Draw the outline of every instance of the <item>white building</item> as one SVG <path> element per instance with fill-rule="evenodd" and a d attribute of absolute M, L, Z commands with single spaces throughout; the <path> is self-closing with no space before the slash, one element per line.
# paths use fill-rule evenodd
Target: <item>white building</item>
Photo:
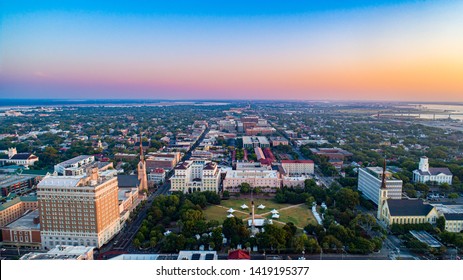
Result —
<path fill-rule="evenodd" d="M 306 175 L 302 175 L 298 176 L 282 176 L 282 185 L 288 187 L 305 187 L 305 182 L 307 179 L 311 179 L 311 177 Z"/>
<path fill-rule="evenodd" d="M 267 165 L 263 165 L 259 162 L 242 162 L 238 161 L 236 164 L 236 170 L 270 170 L 272 169 L 271 166 Z"/>
<path fill-rule="evenodd" d="M 197 191 L 209 191 L 218 192 L 219 188 L 220 180 L 220 172 L 216 164 L 212 162 L 203 160 L 195 160 L 191 161 L 187 161 L 176 166 L 175 169 L 175 174 L 171 178 L 171 191 L 181 191 L 185 193 L 189 192 L 189 193 Z"/>
<path fill-rule="evenodd" d="M 267 138 L 268 137 L 262 136 L 243 136 L 242 139 L 244 148 L 254 148 L 259 147 L 261 148 L 270 147 L 270 143 Z"/>
<path fill-rule="evenodd" d="M 239 192 L 240 188 L 239 186 L 243 183 L 248 183 L 251 187 L 256 188 L 261 188 L 265 192 L 274 192 L 281 187 L 281 181 L 279 172 L 275 170 L 232 170 L 227 172 L 226 176 L 223 182 L 223 189 L 232 192 Z"/>
<path fill-rule="evenodd" d="M 381 167 L 369 167 L 365 168 L 359 168 L 358 186 L 358 190 L 362 191 L 363 195 L 377 205 L 379 200 L 379 192 L 382 182 L 382 173 L 383 171 Z M 386 172 L 386 186 L 388 195 L 387 198 L 394 199 L 401 199 L 402 195 L 402 188 L 403 180 L 393 179 L 391 172 Z"/>
<path fill-rule="evenodd" d="M 314 162 L 311 160 L 283 160 L 282 159 L 281 164 L 287 175 L 292 176 L 297 175 L 297 176 L 305 174 L 314 174 Z"/>
<path fill-rule="evenodd" d="M 451 172 L 448 168 L 433 168 L 429 167 L 428 158 L 424 156 L 420 158 L 419 168 L 413 171 L 413 181 L 418 182 L 425 183 L 430 181 L 432 182 L 436 182 L 439 184 L 447 183 L 451 185 L 452 181 L 453 174 Z"/>
<path fill-rule="evenodd" d="M 85 167 L 89 164 L 94 162 L 95 161 L 95 157 L 94 156 L 86 155 L 82 155 L 75 157 L 66 161 L 59 163 L 54 166 L 54 171 L 61 175 L 75 176 L 79 176 L 84 174 L 86 172 Z"/>
<path fill-rule="evenodd" d="M 160 168 L 157 168 L 153 170 L 148 174 L 148 181 L 153 182 L 157 184 L 161 184 L 165 181 L 166 173 L 164 169 Z"/>
<path fill-rule="evenodd" d="M 0 163 L 3 162 L 7 164 L 12 164 L 26 166 L 30 166 L 35 165 L 33 164 L 39 160 L 39 158 L 38 157 L 30 153 L 17 153 L 17 152 L 16 148 L 9 148 L 7 154 L 8 152 L 8 158 L 4 159 L 0 159 Z"/>
<path fill-rule="evenodd" d="M 32 252 L 25 255 L 21 257 L 21 260 L 93 260 L 94 256 L 93 252 L 95 247 L 77 246 L 70 246 L 58 245 L 46 253 L 42 253 Z"/>
<path fill-rule="evenodd" d="M 445 230 L 451 232 L 462 232 L 463 230 L 463 213 L 445 213 L 443 214 L 446 221 L 445 226 Z"/>

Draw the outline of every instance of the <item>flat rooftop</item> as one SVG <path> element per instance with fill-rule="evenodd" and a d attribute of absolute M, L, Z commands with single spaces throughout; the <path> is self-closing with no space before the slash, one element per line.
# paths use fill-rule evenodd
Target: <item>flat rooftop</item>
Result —
<path fill-rule="evenodd" d="M 37 209 L 33 211 L 32 211 L 13 222 L 7 225 L 6 228 L 15 229 L 33 229 L 40 230 L 40 225 L 39 223 L 35 223 L 34 220 L 35 219 L 39 217 L 39 210 Z"/>
<path fill-rule="evenodd" d="M 230 179 L 237 178 L 278 178 L 278 171 L 272 170 L 233 170 L 227 172 L 226 178 Z"/>
<path fill-rule="evenodd" d="M 85 177 L 84 175 L 81 176 L 48 176 L 44 177 L 42 181 L 38 184 L 38 187 L 59 186 L 64 187 L 73 187 L 77 186 L 81 179 Z"/>
<path fill-rule="evenodd" d="M 120 255 L 110 259 L 111 260 L 177 260 L 178 258 L 178 254 L 170 255 L 172 254 L 123 254 L 121 255 Z"/>
<path fill-rule="evenodd" d="M 75 157 L 66 161 L 59 163 L 59 165 L 70 165 L 78 163 L 78 162 L 92 158 L 94 158 L 94 156 L 86 155 L 82 155 Z"/>
<path fill-rule="evenodd" d="M 0 188 L 5 188 L 18 183 L 33 179 L 38 176 L 34 175 L 12 175 L 6 174 L 4 175 L 0 175 Z"/>

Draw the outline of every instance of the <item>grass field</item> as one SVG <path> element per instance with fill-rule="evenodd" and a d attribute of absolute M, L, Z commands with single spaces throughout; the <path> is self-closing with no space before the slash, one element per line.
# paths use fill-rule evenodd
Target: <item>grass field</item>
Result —
<path fill-rule="evenodd" d="M 299 205 L 297 206 L 289 204 L 279 204 L 270 199 L 260 198 L 254 200 L 256 215 L 259 216 L 264 213 L 263 218 L 267 218 L 270 219 L 272 215 L 269 212 L 273 209 L 280 211 L 280 218 L 276 220 L 285 223 L 291 222 L 295 224 L 296 227 L 302 228 L 306 226 L 307 224 L 316 222 L 311 210 L 304 204 Z M 241 212 L 234 212 L 233 215 L 238 218 L 245 219 L 250 217 L 248 213 L 251 212 L 251 209 L 241 209 L 240 205 L 246 204 L 249 208 L 251 205 L 249 199 L 244 198 L 232 199 L 226 200 L 222 200 L 220 206 L 214 205 L 209 206 L 203 211 L 207 220 L 216 220 L 220 222 L 226 219 L 228 209 L 231 208 Z M 256 208 L 261 204 L 266 205 L 266 208 L 262 210 Z M 276 222 L 275 224 L 280 224 Z"/>
<path fill-rule="evenodd" d="M 268 212 L 274 209 L 278 210 L 285 207 L 291 206 L 291 204 L 281 204 L 277 203 L 270 199 L 260 198 L 256 199 L 254 199 L 255 208 L 255 212 L 256 214 L 260 214 Z M 251 210 L 251 204 L 250 199 L 242 198 L 234 199 L 232 198 L 228 200 L 223 200 L 221 201 L 221 205 L 228 208 L 232 208 L 236 210 L 241 210 L 245 212 L 250 212 Z M 242 210 L 240 206 L 244 204 L 245 204 L 250 208 L 248 209 Z M 261 203 L 262 204 L 267 207 L 262 210 L 256 208 L 258 207 Z"/>
<path fill-rule="evenodd" d="M 222 222 L 226 219 L 228 214 L 227 212 L 228 208 L 226 208 L 226 209 L 216 205 L 211 205 L 206 208 L 203 212 L 206 218 L 206 220 L 216 220 L 220 222 Z M 250 215 L 246 215 L 242 213 L 235 212 L 232 214 L 236 217 L 243 219 L 247 218 Z M 233 208 L 237 210 L 242 210 L 240 209 L 239 209 Z M 247 211 L 242 211 L 245 212 Z"/>
<path fill-rule="evenodd" d="M 316 221 L 311 211 L 308 207 L 308 206 L 304 204 L 297 207 L 295 207 L 291 208 L 280 211 L 280 217 L 278 220 L 285 223 L 292 222 L 296 226 L 300 228 L 304 228 L 307 224 L 312 223 L 316 223 Z"/>

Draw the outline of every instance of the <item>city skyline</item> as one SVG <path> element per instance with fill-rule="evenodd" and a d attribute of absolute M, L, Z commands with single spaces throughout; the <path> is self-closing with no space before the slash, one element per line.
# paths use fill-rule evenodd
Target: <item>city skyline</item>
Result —
<path fill-rule="evenodd" d="M 0 61 L 0 93 L 3 98 L 169 99 L 218 99 L 353 100 L 435 101 L 462 101 L 463 43 L 463 20 L 460 16 L 463 4 L 451 1 L 434 2 L 402 1 L 331 1 L 327 3 L 311 4 L 266 2 L 265 7 L 255 3 L 236 2 L 224 5 L 206 1 L 178 5 L 150 2 L 133 6 L 128 3 L 98 4 L 83 2 L 79 4 L 66 4 L 48 0 L 39 4 L 27 1 L 1 4 Z"/>

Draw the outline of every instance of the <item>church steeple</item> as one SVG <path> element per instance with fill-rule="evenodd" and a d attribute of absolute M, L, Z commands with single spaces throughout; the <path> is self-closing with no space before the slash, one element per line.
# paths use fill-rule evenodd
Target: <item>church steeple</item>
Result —
<path fill-rule="evenodd" d="M 383 163 L 383 167 L 382 178 L 381 189 L 386 189 L 386 160 L 384 159 Z"/>
<path fill-rule="evenodd" d="M 378 208 L 377 217 L 379 221 L 383 220 L 382 217 L 383 213 L 382 213 L 388 196 L 388 192 L 386 184 L 386 159 L 384 159 L 383 165 L 382 180 L 381 185 L 379 191 Z"/>
<path fill-rule="evenodd" d="M 142 137 L 142 133 L 140 133 L 139 143 L 140 145 L 139 144 L 140 150 L 140 161 L 143 161 L 144 163 L 144 157 L 143 146 Z"/>
<path fill-rule="evenodd" d="M 142 134 L 140 131 L 140 161 L 138 165 L 138 178 L 140 183 L 139 187 L 139 191 L 141 191 L 148 190 L 148 186 L 147 177 L 146 167 L 143 149 L 142 138 Z"/>

